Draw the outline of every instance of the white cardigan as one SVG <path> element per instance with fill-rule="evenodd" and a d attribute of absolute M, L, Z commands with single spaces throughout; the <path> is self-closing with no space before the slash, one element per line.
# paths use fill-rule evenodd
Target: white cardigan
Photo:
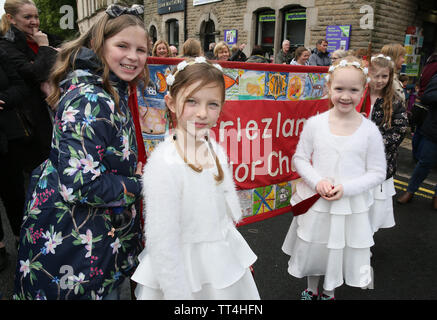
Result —
<path fill-rule="evenodd" d="M 143 178 L 143 191 L 145 206 L 145 223 L 146 251 L 150 255 L 154 270 L 166 299 L 188 299 L 191 295 L 190 286 L 186 278 L 182 252 L 182 243 L 190 243 L 225 240 L 225 236 L 223 232 L 224 226 L 229 227 L 242 218 L 242 212 L 225 152 L 215 141 L 210 141 L 218 157 L 224 172 L 224 179 L 221 184 L 217 184 L 211 172 L 198 173 L 191 169 L 178 155 L 172 138 L 168 137 L 154 150 L 145 167 Z"/>
<path fill-rule="evenodd" d="M 324 178 L 335 178 L 334 184 L 342 184 L 344 189 L 344 196 L 353 196 L 370 189 L 383 182 L 386 174 L 386 164 L 384 148 L 381 134 L 374 123 L 363 117 L 362 122 L 358 129 L 349 137 L 344 145 L 340 146 L 333 142 L 334 137 L 330 131 L 328 120 L 330 110 L 306 120 L 293 160 L 298 173 L 314 191 L 318 182 Z"/>

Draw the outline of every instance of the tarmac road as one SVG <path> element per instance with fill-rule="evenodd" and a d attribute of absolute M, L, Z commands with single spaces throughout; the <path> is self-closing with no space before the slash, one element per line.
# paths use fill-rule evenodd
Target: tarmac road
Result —
<path fill-rule="evenodd" d="M 336 290 L 336 299 L 341 300 L 433 300 L 437 298 L 437 276 L 435 271 L 437 263 L 437 211 L 432 210 L 430 205 L 433 187 L 437 181 L 437 174 L 433 171 L 423 185 L 421 195 L 417 196 L 409 205 L 399 205 L 394 200 L 394 206 L 396 226 L 392 228 L 379 230 L 375 235 L 375 245 L 372 249 L 372 264 L 375 276 L 374 289 L 370 290 L 364 290 L 344 285 Z M 287 273 L 288 256 L 281 252 L 281 246 L 292 219 L 292 215 L 287 213 L 273 218 L 240 227 L 240 231 L 259 258 L 254 265 L 254 276 L 262 299 L 269 300 L 298 300 L 301 292 L 306 286 L 306 279 L 296 279 Z M 400 149 L 398 170 L 395 180 L 398 196 L 407 183 L 415 164 L 411 157 L 410 140 L 406 139 Z M 13 263 L 4 271 L 0 273 L 0 290 L 6 298 L 10 298 L 12 294 L 16 255 L 13 237 L 8 225 L 7 225 L 5 241 Z M 1 219 L 6 222 L 4 207 L 0 206 Z M 127 289 L 123 298 L 129 298 Z"/>

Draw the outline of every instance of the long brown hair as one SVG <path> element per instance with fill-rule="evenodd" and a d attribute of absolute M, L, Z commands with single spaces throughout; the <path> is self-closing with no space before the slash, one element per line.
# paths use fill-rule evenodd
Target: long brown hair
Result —
<path fill-rule="evenodd" d="M 406 51 L 405 47 L 398 43 L 394 43 L 392 44 L 388 44 L 383 46 L 381 50 L 381 53 L 386 56 L 389 56 L 392 60 L 394 64 L 395 68 L 396 68 L 397 61 L 398 61 L 401 56 L 405 56 L 406 52 Z M 395 70 L 396 74 L 399 70 Z"/>
<path fill-rule="evenodd" d="M 197 86 L 190 92 L 186 95 L 183 108 L 185 107 L 185 103 L 195 92 L 209 84 L 215 84 L 219 87 L 222 94 L 221 99 L 223 104 L 225 100 L 225 84 L 223 74 L 224 73 L 208 62 L 195 63 L 193 59 L 184 60 L 189 64 L 182 70 L 174 69 L 173 72 L 175 79 L 173 83 L 169 88 L 169 93 L 172 98 L 175 99 L 181 90 L 199 82 Z M 217 156 L 207 136 L 206 139 L 216 164 L 218 175 L 214 177 L 218 183 L 222 182 L 224 178 L 224 173 Z M 199 169 L 187 162 L 187 160 L 184 156 L 184 160 L 194 171 L 199 171 Z M 176 123 L 171 123 L 174 128 Z M 168 106 L 167 109 L 169 111 Z"/>
<path fill-rule="evenodd" d="M 391 120 L 393 109 L 393 100 L 395 96 L 395 90 L 394 92 L 393 82 L 395 69 L 395 65 L 393 61 L 381 56 L 375 56 L 371 58 L 370 67 L 370 73 L 376 68 L 388 68 L 389 72 L 389 79 L 387 84 L 382 90 L 382 95 L 383 101 L 382 108 L 384 113 L 383 124 L 387 124 L 391 128 Z"/>
<path fill-rule="evenodd" d="M 121 113 L 119 106 L 119 97 L 109 78 L 110 72 L 111 71 L 104 57 L 104 45 L 105 41 L 128 27 L 135 26 L 141 27 L 145 32 L 147 42 L 148 38 L 144 23 L 140 18 L 130 14 L 124 14 L 112 19 L 109 15 L 104 14 L 97 23 L 96 23 L 85 33 L 77 39 L 68 42 L 63 45 L 50 74 L 49 81 L 51 88 L 51 93 L 46 99 L 49 105 L 54 108 L 58 105 L 61 92 L 59 86 L 59 82 L 64 79 L 68 73 L 75 69 L 74 61 L 79 52 L 82 47 L 91 48 L 102 63 L 102 69 L 103 89 L 113 97 L 117 111 Z M 137 77 L 133 82 L 142 81 L 145 87 L 148 82 L 149 76 L 148 67 L 144 67 L 144 72 Z"/>

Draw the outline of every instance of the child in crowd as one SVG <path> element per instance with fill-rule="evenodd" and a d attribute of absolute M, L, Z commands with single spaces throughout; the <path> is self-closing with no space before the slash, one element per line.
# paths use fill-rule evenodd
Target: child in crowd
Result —
<path fill-rule="evenodd" d="M 374 233 L 380 228 L 389 228 L 394 226 L 395 222 L 393 212 L 393 197 L 396 193 L 393 179 L 397 166 L 398 149 L 406 134 L 408 127 L 408 117 L 403 102 L 399 100 L 395 94 L 393 84 L 395 66 L 390 57 L 380 54 L 371 58 L 371 63 L 369 73 L 371 80 L 369 84 L 370 92 L 371 111 L 369 117 L 378 127 L 383 137 L 385 149 L 387 169 L 385 181 L 373 189 L 374 195 L 374 203 L 371 208 L 370 213 L 370 219 Z"/>
<path fill-rule="evenodd" d="M 143 188 L 145 203 L 145 228 L 146 246 L 140 257 L 140 264 L 132 278 L 137 284 L 135 292 L 137 299 L 260 299 L 250 268 L 257 258 L 234 225 L 242 218 L 242 213 L 225 151 L 209 136 L 210 130 L 217 122 L 225 99 L 225 88 L 223 74 L 219 65 L 213 65 L 207 62 L 203 56 L 182 61 L 167 78 L 169 92 L 165 97 L 166 105 L 175 116 L 177 122 L 174 132 L 158 145 L 149 158 L 143 174 Z"/>
<path fill-rule="evenodd" d="M 140 199 L 142 186 L 141 179 L 142 166 L 137 152 L 142 142 L 135 134 L 134 117 L 128 104 L 129 86 L 148 79 L 148 70 L 146 66 L 148 37 L 142 17 L 144 12 L 143 6 L 135 5 L 129 8 L 111 4 L 91 28 L 79 38 L 65 44 L 57 59 L 50 80 L 53 90 L 48 99 L 50 106 L 57 109 L 50 156 L 46 161 L 33 171 L 27 194 L 21 231 L 15 280 L 15 299 L 56 300 L 62 299 L 69 300 L 102 299 L 115 300 L 120 298 L 122 282 L 130 276 L 138 261 L 137 256 L 141 250 L 140 220 L 135 207 L 136 202 Z"/>
<path fill-rule="evenodd" d="M 302 292 L 301 300 L 315 300 L 319 297 L 318 286 L 320 276 L 324 275 L 323 291 L 319 299 L 326 300 L 334 299 L 334 290 L 345 282 L 347 285 L 364 288 L 371 284 L 372 276 L 370 261 L 370 247 L 374 245 L 373 234 L 369 218 L 369 209 L 373 200 L 371 190 L 385 179 L 386 167 L 382 137 L 375 124 L 358 113 L 355 108 L 362 97 L 367 80 L 367 68 L 363 67 L 362 61 L 349 55 L 330 67 L 328 84 L 331 109 L 308 119 L 303 129 L 293 160 L 295 166 L 303 182 L 298 184 L 293 199 L 306 198 L 305 194 L 318 193 L 321 197 L 306 213 L 295 217 L 292 222 L 281 249 L 290 256 L 288 272 L 298 278 L 307 277 L 308 287 Z"/>

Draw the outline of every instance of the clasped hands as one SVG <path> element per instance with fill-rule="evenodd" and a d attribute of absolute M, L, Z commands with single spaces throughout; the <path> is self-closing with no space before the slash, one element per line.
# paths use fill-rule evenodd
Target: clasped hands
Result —
<path fill-rule="evenodd" d="M 328 180 L 324 179 L 322 179 L 317 183 L 316 188 L 316 192 L 323 198 L 329 201 L 337 200 L 341 198 L 343 195 L 343 188 L 342 184 L 339 184 L 335 186 Z"/>

